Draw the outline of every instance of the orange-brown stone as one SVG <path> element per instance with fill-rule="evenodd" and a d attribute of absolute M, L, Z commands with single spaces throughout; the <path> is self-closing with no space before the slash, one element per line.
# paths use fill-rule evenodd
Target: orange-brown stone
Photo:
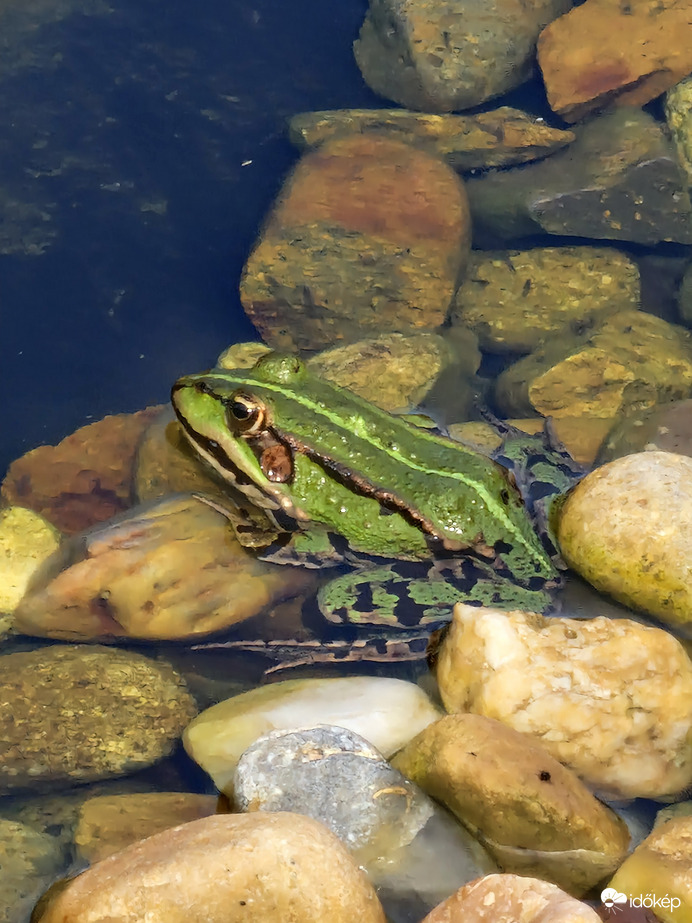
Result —
<path fill-rule="evenodd" d="M 676 84 L 692 71 L 692 8 L 688 0 L 586 0 L 586 2 L 554 21 L 542 32 L 538 42 L 538 57 L 551 107 L 567 121 L 577 121 L 589 113 L 610 104 L 641 106 Z"/>
<path fill-rule="evenodd" d="M 132 414 L 113 415 L 79 429 L 64 439 L 56 446 L 41 446 L 25 454 L 10 465 L 1 490 L 2 499 L 6 504 L 27 507 L 41 514 L 63 533 L 71 534 L 108 519 L 131 506 L 133 467 L 137 445 L 144 431 L 161 410 L 155 407 Z"/>
<path fill-rule="evenodd" d="M 245 268 L 240 294 L 246 310 L 268 344 L 279 349 L 314 350 L 380 333 L 432 329 L 444 321 L 470 246 L 470 220 L 465 190 L 456 173 L 436 156 L 383 134 L 353 134 L 329 141 L 302 158 L 288 181 Z"/>

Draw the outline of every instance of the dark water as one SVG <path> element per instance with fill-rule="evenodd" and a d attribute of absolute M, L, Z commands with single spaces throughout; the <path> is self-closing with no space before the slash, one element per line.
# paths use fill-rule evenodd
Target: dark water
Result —
<path fill-rule="evenodd" d="M 377 104 L 354 64 L 351 46 L 367 5 L 365 0 L 321 4 L 310 0 L 227 0 L 196 3 L 114 0 L 111 11 L 94 0 L 34 0 L 0 12 L 0 209 L 0 296 L 2 379 L 0 473 L 12 459 L 37 444 L 55 442 L 90 419 L 167 400 L 170 382 L 183 372 L 208 366 L 225 345 L 255 336 L 239 305 L 237 287 L 242 265 L 269 205 L 297 154 L 285 137 L 286 117 L 307 109 Z"/>

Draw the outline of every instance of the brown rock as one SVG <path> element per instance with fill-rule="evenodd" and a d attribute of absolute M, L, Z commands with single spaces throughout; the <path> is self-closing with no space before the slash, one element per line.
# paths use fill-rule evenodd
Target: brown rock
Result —
<path fill-rule="evenodd" d="M 6 504 L 28 507 L 38 512 L 62 532 L 71 534 L 108 519 L 131 506 L 132 474 L 137 443 L 145 429 L 161 411 L 161 407 L 153 407 L 136 413 L 114 415 L 79 429 L 55 446 L 39 446 L 11 464 L 2 486 L 2 498 Z"/>
<path fill-rule="evenodd" d="M 642 106 L 676 84 L 692 71 L 692 22 L 689 0 L 588 0 L 545 27 L 538 40 L 538 56 L 551 108 L 568 121 L 578 121 L 590 112 L 607 105 Z"/>
<path fill-rule="evenodd" d="M 288 181 L 245 268 L 241 286 L 241 299 L 248 314 L 272 348 L 287 350 L 315 350 L 389 331 L 403 332 L 434 328 L 443 322 L 470 246 L 470 225 L 465 191 L 453 170 L 435 157 L 387 136 L 369 134 L 333 140 L 303 157 Z"/>
<path fill-rule="evenodd" d="M 601 923 L 598 914 L 587 905 L 571 897 L 556 886 L 540 880 L 508 874 L 492 874 L 467 884 L 428 914 L 421 923 Z"/>
<path fill-rule="evenodd" d="M 115 795 L 104 795 L 87 798 L 82 805 L 74 838 L 77 855 L 88 863 L 93 864 L 119 851 L 129 845 L 175 826 L 215 814 L 218 802 L 217 796 L 178 792 L 147 792 Z"/>
<path fill-rule="evenodd" d="M 369 9 L 354 48 L 356 60 L 366 82 L 375 92 L 410 108 L 433 112 L 440 112 L 471 108 L 486 100 L 500 95 L 524 82 L 533 72 L 536 40 L 543 26 L 571 7 L 571 0 L 487 0 L 469 3 L 465 0 L 370 0 Z"/>
<path fill-rule="evenodd" d="M 576 417 L 588 415 L 612 421 L 631 405 L 648 406 L 668 400 L 687 397 L 692 389 L 692 340 L 688 331 L 647 313 L 634 311 L 621 311 L 605 320 L 591 333 L 564 337 L 556 342 L 547 341 L 530 355 L 518 361 L 501 374 L 496 383 L 496 398 L 501 409 L 509 415 L 521 417 L 533 412 L 556 417 Z"/>
<path fill-rule="evenodd" d="M 562 765 L 532 738 L 485 716 L 461 713 L 443 717 L 428 726 L 404 747 L 391 763 L 453 812 L 480 840 L 503 870 L 537 875 L 581 895 L 616 869 L 628 851 L 629 835 L 625 824 L 593 795 L 571 770 Z"/>
<path fill-rule="evenodd" d="M 422 146 L 441 157 L 457 170 L 466 171 L 532 161 L 553 153 L 573 141 L 575 136 L 572 132 L 554 128 L 522 111 L 508 107 L 501 107 L 492 111 L 465 115 L 435 114 L 415 112 L 401 109 L 351 109 L 300 113 L 289 120 L 289 133 L 294 144 L 303 149 L 314 147 L 336 137 L 367 131 L 386 132 L 408 143 Z"/>
<path fill-rule="evenodd" d="M 70 558 L 67 547 L 53 559 L 55 567 L 44 566 L 41 584 L 35 582 L 15 611 L 16 630 L 30 635 L 67 640 L 110 640 L 114 638 L 175 639 L 198 637 L 230 627 L 283 600 L 294 597 L 314 585 L 314 575 L 305 568 L 275 566 L 258 560 L 240 546 L 226 517 L 216 509 L 193 496 L 179 495 L 135 512 L 130 516 L 80 537 Z"/>
<path fill-rule="evenodd" d="M 385 923 L 385 917 L 374 890 L 338 839 L 321 824 L 298 814 L 260 812 L 244 815 L 219 815 L 198 820 L 164 832 L 129 847 L 97 864 L 72 881 L 49 907 L 41 923 L 139 923 L 146 919 L 150 923 L 283 923 L 354 923 Z"/>
<path fill-rule="evenodd" d="M 156 662 L 136 653 L 98 647 L 54 646 L 33 651 L 8 654 L 0 658 L 0 791 L 39 786 L 57 786 L 127 774 L 149 766 L 171 753 L 185 726 L 196 713 L 196 707 L 180 676 L 165 662 Z"/>

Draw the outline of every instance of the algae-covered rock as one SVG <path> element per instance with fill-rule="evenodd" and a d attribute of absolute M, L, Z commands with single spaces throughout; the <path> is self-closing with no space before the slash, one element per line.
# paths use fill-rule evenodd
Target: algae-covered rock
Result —
<path fill-rule="evenodd" d="M 623 864 L 609 883 L 609 887 L 626 895 L 631 903 L 651 909 L 658 919 L 666 923 L 688 923 L 692 918 L 692 816 L 672 819 L 655 828 Z"/>
<path fill-rule="evenodd" d="M 444 321 L 470 249 L 470 218 L 464 186 L 454 171 L 437 157 L 394 138 L 374 132 L 334 139 L 304 155 L 287 181 L 246 264 L 240 286 L 242 305 L 266 342 L 275 349 L 310 352 L 388 332 L 407 332 L 433 329 Z"/>
<path fill-rule="evenodd" d="M 593 471 L 570 492 L 561 510 L 557 532 L 563 556 L 569 565 L 598 589 L 630 607 L 646 612 L 672 625 L 684 625 L 692 622 L 692 461 L 690 457 L 669 452 L 649 451 L 620 458 Z"/>
<path fill-rule="evenodd" d="M 582 335 L 566 336 L 547 342 L 528 356 L 518 361 L 499 376 L 496 386 L 496 399 L 502 410 L 510 416 L 526 416 L 536 412 L 546 416 L 592 416 L 613 420 L 626 408 L 635 403 L 642 406 L 688 397 L 692 389 L 692 339 L 689 331 L 641 311 L 621 311 L 607 319 L 593 331 Z"/>
<path fill-rule="evenodd" d="M 692 665 L 681 644 L 669 632 L 630 620 L 598 617 L 585 620 L 544 616 L 518 611 L 508 612 L 459 604 L 455 607 L 452 624 L 438 654 L 436 673 L 442 701 L 449 712 L 470 711 L 493 718 L 538 740 L 554 757 L 569 766 L 591 786 L 619 797 L 664 797 L 684 790 L 692 781 Z"/>
<path fill-rule="evenodd" d="M 197 708 L 180 676 L 166 662 L 157 662 L 139 654 L 94 646 L 54 646 L 29 652 L 12 653 L 0 657 L 0 741 L 0 793 L 40 785 L 46 788 L 128 774 L 147 767 L 171 753 L 188 721 L 195 715 Z"/>
<path fill-rule="evenodd" d="M 44 518 L 31 510 L 21 507 L 11 507 L 0 511 L 0 617 L 5 613 L 12 613 L 24 594 L 32 576 L 45 559 L 59 548 L 60 536 L 56 529 Z"/>
<path fill-rule="evenodd" d="M 398 109 L 344 109 L 299 113 L 289 119 L 289 134 L 292 142 L 301 148 L 314 147 L 334 137 L 368 131 L 385 132 L 408 142 L 422 146 L 441 157 L 457 170 L 466 171 L 531 161 L 548 155 L 574 141 L 574 132 L 555 128 L 522 111 L 507 106 L 485 112 L 470 114 L 436 114 Z"/>
<path fill-rule="evenodd" d="M 688 178 L 689 183 L 692 187 L 692 77 L 687 77 L 666 92 L 665 103 L 666 118 L 676 146 L 681 164 Z"/>
<path fill-rule="evenodd" d="M 455 382 L 455 400 L 470 409 L 473 397 L 470 380 L 479 368 L 481 358 L 476 337 L 468 330 L 453 338 L 431 333 L 407 335 L 394 333 L 323 351 L 310 359 L 308 365 L 313 371 L 340 386 L 345 387 L 385 409 L 391 411 L 414 408 L 421 404 L 443 373 Z M 467 393 L 464 401 L 459 397 L 462 389 Z"/>
<path fill-rule="evenodd" d="M 487 717 L 471 714 L 453 714 L 437 720 L 412 739 L 394 759 L 392 764 L 453 812 L 477 836 L 504 870 L 538 876 L 552 881 L 574 894 L 582 894 L 618 867 L 627 852 L 629 834 L 625 825 L 612 811 L 596 799 L 576 775 L 531 738 Z"/>
<path fill-rule="evenodd" d="M 477 334 L 483 349 L 492 352 L 531 352 L 544 338 L 589 329 L 610 314 L 639 307 L 639 271 L 630 258 L 617 250 L 593 247 L 547 248 L 510 251 L 474 252 L 465 279 L 457 292 L 451 316 L 454 321 L 467 325 Z"/>

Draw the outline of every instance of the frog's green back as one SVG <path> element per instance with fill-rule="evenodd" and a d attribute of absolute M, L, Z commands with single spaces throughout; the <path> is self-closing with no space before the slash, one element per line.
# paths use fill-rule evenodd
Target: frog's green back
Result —
<path fill-rule="evenodd" d="M 490 459 L 458 443 L 413 426 L 349 392 L 311 374 L 296 358 L 270 354 L 250 370 L 224 370 L 201 376 L 210 388 L 230 395 L 240 388 L 267 406 L 267 423 L 275 437 L 294 451 L 294 469 L 291 484 L 271 484 L 272 491 L 282 490 L 311 520 L 323 522 L 344 536 L 355 549 L 389 557 L 423 557 L 430 554 L 428 542 L 453 548 L 471 547 L 487 552 L 494 548 L 517 579 L 548 578 L 555 574 L 525 513 L 521 497 L 504 469 Z M 256 480 L 266 479 L 257 465 Z"/>

